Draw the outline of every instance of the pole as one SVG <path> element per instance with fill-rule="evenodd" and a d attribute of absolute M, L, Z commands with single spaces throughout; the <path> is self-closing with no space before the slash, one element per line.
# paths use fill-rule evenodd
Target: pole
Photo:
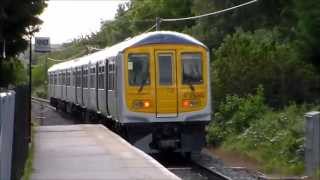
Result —
<path fill-rule="evenodd" d="M 6 42 L 4 38 L 3 43 L 3 51 L 2 56 L 5 60 L 6 56 Z"/>
<path fill-rule="evenodd" d="M 47 89 L 49 80 L 48 77 L 49 79 L 47 72 L 47 65 L 48 67 L 47 62 L 47 58 L 45 58 L 44 72 L 45 74 L 45 83 L 46 81 L 44 88 L 45 88 L 44 90 L 45 92 L 48 88 Z"/>
<path fill-rule="evenodd" d="M 32 65 L 31 67 L 32 59 L 32 36 L 30 35 L 29 52 L 29 96 L 28 101 L 29 99 L 28 106 L 29 104 L 28 115 L 28 123 L 27 121 L 28 127 L 28 138 L 30 143 L 31 141 L 31 101 L 32 85 Z"/>
<path fill-rule="evenodd" d="M 161 20 L 159 17 L 156 17 L 156 31 L 159 31 L 160 30 L 160 26 Z"/>

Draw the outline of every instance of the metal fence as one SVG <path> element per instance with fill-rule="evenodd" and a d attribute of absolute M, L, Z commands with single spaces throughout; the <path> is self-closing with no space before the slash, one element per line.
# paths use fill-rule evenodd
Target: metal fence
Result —
<path fill-rule="evenodd" d="M 30 109 L 29 105 L 30 95 L 28 86 L 19 86 L 14 89 L 15 93 L 15 114 L 14 129 L 13 144 L 12 167 L 12 173 L 11 180 L 20 180 L 24 170 L 24 166 L 28 155 L 29 145 L 31 141 L 31 120 L 29 114 Z"/>
<path fill-rule="evenodd" d="M 305 148 L 306 146 L 305 153 L 305 168 L 307 176 L 311 176 L 315 175 L 316 171 L 320 169 L 320 112 L 314 111 L 315 112 L 310 112 L 305 114 L 306 122 L 306 126 L 305 124 L 306 130 L 306 137 Z"/>
<path fill-rule="evenodd" d="M 27 157 L 29 148 L 31 123 L 28 113 L 30 109 L 28 101 L 29 99 L 29 91 L 28 86 L 19 86 L 12 91 L 0 92 L 0 158 L 0 180 L 20 180 L 23 174 L 24 167 Z"/>
<path fill-rule="evenodd" d="M 14 123 L 15 101 L 15 92 L 13 91 L 10 91 L 6 92 L 0 92 L 0 179 L 3 180 L 10 180 L 11 178 L 11 171 L 12 153 L 12 149 L 14 129 Z"/>

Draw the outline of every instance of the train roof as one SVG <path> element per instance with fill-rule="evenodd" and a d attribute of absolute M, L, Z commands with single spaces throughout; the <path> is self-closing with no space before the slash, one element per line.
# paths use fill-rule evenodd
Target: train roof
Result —
<path fill-rule="evenodd" d="M 170 31 L 156 31 L 154 32 L 144 33 L 140 35 L 133 37 L 114 45 L 110 47 L 107 47 L 97 52 L 90 54 L 86 55 L 82 57 L 54 65 L 48 69 L 49 72 L 53 71 L 66 69 L 72 67 L 77 67 L 85 64 L 92 63 L 109 58 L 109 57 L 113 57 L 117 55 L 121 52 L 130 47 L 134 47 L 139 46 L 151 44 L 185 44 L 196 45 L 201 46 L 207 49 L 205 45 L 196 39 L 186 34 Z"/>

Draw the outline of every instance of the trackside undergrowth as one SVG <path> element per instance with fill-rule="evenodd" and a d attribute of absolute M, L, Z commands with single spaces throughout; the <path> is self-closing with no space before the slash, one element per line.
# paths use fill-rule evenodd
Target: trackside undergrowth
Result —
<path fill-rule="evenodd" d="M 258 88 L 256 94 L 243 97 L 235 96 L 228 96 L 222 104 L 218 107 L 214 116 L 214 121 L 209 125 L 207 138 L 209 144 L 220 147 L 226 150 L 241 153 L 252 158 L 256 159 L 259 163 L 263 165 L 263 170 L 268 173 L 287 174 L 302 174 L 304 170 L 304 119 L 304 113 L 320 108 L 310 105 L 300 105 L 292 104 L 279 110 L 275 110 L 266 105 L 262 88 Z"/>

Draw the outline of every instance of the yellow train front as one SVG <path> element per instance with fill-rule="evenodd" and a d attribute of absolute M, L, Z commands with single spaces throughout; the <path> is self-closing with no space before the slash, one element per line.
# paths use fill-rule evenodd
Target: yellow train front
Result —
<path fill-rule="evenodd" d="M 163 151 L 173 151 L 187 153 L 200 151 L 205 142 L 205 127 L 211 119 L 211 110 L 209 70 L 209 55 L 207 47 L 193 37 L 181 33 L 166 31 L 159 31 L 139 35 L 97 52 L 66 62 L 54 65 L 48 70 L 49 84 L 48 88 L 50 101 L 52 105 L 68 112 L 76 111 L 76 114 L 82 114 L 86 119 L 95 118 L 104 119 L 107 124 L 112 124 L 134 145 L 149 153 Z"/>
<path fill-rule="evenodd" d="M 147 152 L 166 151 L 174 151 L 187 153 L 200 151 L 205 142 L 205 127 L 211 119 L 210 82 L 209 77 L 209 54 L 207 48 L 200 42 L 189 36 L 180 33 L 156 32 L 142 41 L 124 51 L 124 95 L 123 107 L 121 115 L 124 121 L 128 140 L 140 148 Z"/>

